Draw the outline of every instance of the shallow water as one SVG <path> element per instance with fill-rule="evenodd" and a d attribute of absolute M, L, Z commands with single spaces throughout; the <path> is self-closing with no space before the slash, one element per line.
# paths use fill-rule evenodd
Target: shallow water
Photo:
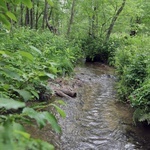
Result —
<path fill-rule="evenodd" d="M 44 128 L 42 131 L 32 130 L 34 136 L 42 139 L 54 144 L 57 150 L 146 150 L 150 149 L 150 141 L 149 143 L 150 135 L 150 128 L 142 125 L 135 126 L 132 119 L 133 110 L 128 104 L 124 104 L 118 101 L 116 97 L 115 86 L 116 79 L 114 75 L 114 70 L 105 65 L 97 64 L 86 64 L 85 66 L 76 68 L 76 78 L 82 80 L 83 86 L 78 88 L 78 94 L 77 98 L 73 99 L 63 100 L 68 104 L 62 107 L 65 111 L 67 115 L 65 119 L 59 118 L 59 123 L 62 128 L 62 134 L 55 134 L 51 131 L 49 127 Z"/>
<path fill-rule="evenodd" d="M 63 131 L 61 136 L 60 147 L 59 149 L 66 150 L 139 150 L 146 150 L 150 149 L 149 138 L 150 140 L 150 130 L 143 127 L 136 127 L 133 122 L 132 117 L 133 112 L 130 106 L 117 101 L 116 96 L 114 85 L 115 85 L 115 78 L 113 69 L 101 64 L 87 64 L 86 66 L 82 67 L 76 69 L 76 76 L 84 83 L 83 87 L 79 88 L 78 93 L 78 97 L 75 99 L 66 100 L 67 106 L 63 108 L 66 112 L 67 116 L 66 119 L 60 119 L 59 122 L 62 127 Z"/>

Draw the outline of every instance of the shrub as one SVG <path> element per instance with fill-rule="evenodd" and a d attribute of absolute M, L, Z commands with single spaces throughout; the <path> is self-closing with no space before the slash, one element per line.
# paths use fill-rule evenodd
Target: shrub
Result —
<path fill-rule="evenodd" d="M 108 42 L 109 43 L 103 43 L 103 40 L 100 38 L 96 38 L 88 37 L 88 38 L 83 40 L 82 43 L 82 47 L 85 54 L 85 56 L 87 59 L 87 61 L 97 61 L 105 63 L 109 63 L 109 59 L 110 61 L 112 57 L 113 57 L 116 46 L 115 44 L 116 44 L 113 40 Z"/>
<path fill-rule="evenodd" d="M 81 55 L 77 58 L 77 53 L 81 54 L 78 46 L 71 43 L 61 37 L 53 36 L 50 32 L 45 32 L 30 30 L 23 28 L 16 30 L 12 33 L 5 34 L 0 40 L 1 43 L 0 48 L 0 84 L 1 82 L 0 92 L 0 149 L 10 149 L 10 147 L 17 149 L 18 145 L 21 145 L 22 149 L 42 149 L 54 149 L 54 147 L 48 143 L 30 138 L 30 136 L 23 128 L 23 124 L 27 123 L 34 124 L 34 119 L 39 127 L 39 128 L 43 128 L 47 123 L 50 123 L 52 127 L 56 132 L 60 132 L 60 128 L 54 115 L 50 112 L 44 111 L 39 111 L 51 105 L 56 108 L 57 112 L 63 117 L 65 117 L 64 111 L 59 108 L 56 104 L 41 103 L 38 107 L 30 106 L 32 107 L 27 107 L 25 102 L 37 99 L 40 100 L 46 99 L 43 95 L 52 92 L 49 86 L 47 86 L 47 80 L 50 78 L 54 79 L 58 75 L 70 75 L 73 70 L 75 64 Z M 59 103 L 64 104 L 60 100 Z"/>
<path fill-rule="evenodd" d="M 147 120 L 149 124 L 150 122 L 150 115 L 149 117 L 150 111 L 149 103 L 150 97 L 150 84 L 149 80 L 150 74 L 150 55 L 149 46 L 150 46 L 149 42 L 149 38 L 145 36 L 146 37 L 140 37 L 128 38 L 122 46 L 117 49 L 115 57 L 115 65 L 117 72 L 119 76 L 119 81 L 117 84 L 118 93 L 121 99 L 128 100 L 129 100 L 131 105 L 135 108 L 134 118 L 137 118 L 134 120 L 143 121 Z M 139 114 L 140 112 L 140 115 L 136 115 Z"/>

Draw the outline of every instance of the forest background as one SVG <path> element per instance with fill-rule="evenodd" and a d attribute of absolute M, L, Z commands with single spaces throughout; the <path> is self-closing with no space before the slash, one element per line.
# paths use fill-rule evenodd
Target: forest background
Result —
<path fill-rule="evenodd" d="M 13 0 L 1 0 L 0 5 L 0 80 L 1 85 L 0 90 L 0 149 L 12 149 L 17 150 L 20 146 L 24 149 L 54 149 L 53 145 L 40 140 L 31 138 L 30 134 L 25 131 L 24 124 L 37 124 L 39 128 L 44 127 L 48 122 L 57 133 L 61 131 L 54 114 L 44 110 L 49 106 L 54 107 L 61 116 L 65 118 L 65 112 L 58 106 L 64 104 L 61 100 L 48 104 L 45 102 L 53 93 L 50 86 L 46 83 L 48 79 L 54 80 L 57 76 L 68 76 L 72 75 L 74 67 L 84 58 L 88 61 L 97 61 L 111 65 L 115 67 L 118 79 L 116 88 L 120 99 L 129 103 L 135 110 L 133 117 L 135 122 L 137 121 L 150 123 L 150 52 L 149 45 L 150 7 L 148 0 L 100 0 Z M 43 102 L 36 105 L 27 106 L 27 103 L 34 100 Z"/>

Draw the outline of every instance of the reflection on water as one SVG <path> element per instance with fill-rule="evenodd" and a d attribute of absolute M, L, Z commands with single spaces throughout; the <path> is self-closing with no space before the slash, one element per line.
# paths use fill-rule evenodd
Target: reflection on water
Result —
<path fill-rule="evenodd" d="M 132 119 L 132 115 L 133 111 L 131 107 L 127 104 L 123 104 L 116 99 L 116 95 L 114 87 L 115 83 L 114 70 L 105 65 L 97 64 L 88 64 L 83 67 L 76 68 L 76 77 L 83 81 L 83 86 L 78 89 L 78 94 L 77 98 L 65 100 L 68 105 L 62 107 L 66 112 L 67 116 L 65 119 L 59 118 L 59 123 L 62 128 L 62 135 L 56 135 L 50 131 L 49 127 L 44 128 L 42 131 L 36 131 L 36 137 L 41 137 L 45 140 L 49 142 L 54 143 L 56 149 L 61 150 L 146 150 L 150 149 L 150 145 L 149 141 L 150 137 L 150 129 L 147 127 L 139 126 L 135 126 Z"/>

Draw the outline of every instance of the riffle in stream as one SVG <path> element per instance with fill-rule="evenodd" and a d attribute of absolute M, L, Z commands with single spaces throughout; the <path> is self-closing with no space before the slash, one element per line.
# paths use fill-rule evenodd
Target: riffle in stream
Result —
<path fill-rule="evenodd" d="M 54 144 L 57 150 L 150 150 L 150 128 L 146 126 L 139 125 L 135 126 L 132 119 L 133 111 L 129 104 L 122 103 L 118 101 L 115 90 L 115 86 L 116 80 L 114 74 L 114 69 L 102 64 L 97 63 L 95 64 L 86 64 L 85 66 L 76 68 L 76 78 L 80 79 L 83 82 L 83 86 L 78 88 L 78 94 L 77 98 L 73 99 L 64 100 L 68 105 L 61 107 L 66 113 L 66 119 L 58 118 L 59 123 L 62 128 L 62 134 L 57 135 L 50 131 L 49 127 L 47 127 L 41 131 L 33 131 L 34 133 L 36 132 L 36 137 L 40 138 Z"/>

